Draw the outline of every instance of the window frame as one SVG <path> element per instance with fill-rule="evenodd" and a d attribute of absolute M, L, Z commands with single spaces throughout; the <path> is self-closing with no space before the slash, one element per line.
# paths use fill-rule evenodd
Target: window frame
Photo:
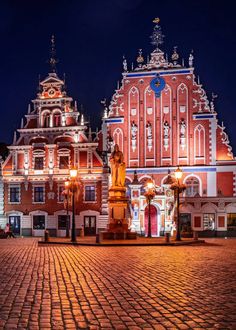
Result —
<path fill-rule="evenodd" d="M 21 202 L 21 186 L 19 185 L 13 185 L 11 183 L 8 187 L 8 203 L 11 204 L 20 204 Z M 19 194 L 18 198 L 19 196 L 19 200 L 17 201 L 12 201 L 11 198 L 11 189 L 19 189 L 18 194 Z"/>
<path fill-rule="evenodd" d="M 84 187 L 84 202 L 89 203 L 96 203 L 97 201 L 97 193 L 96 184 L 85 184 Z M 88 196 L 87 193 L 91 196 L 92 193 L 94 197 L 94 199 L 87 199 L 86 197 Z M 93 189 L 95 190 L 91 190 L 89 191 L 86 189 L 91 187 L 95 188 Z"/>
<path fill-rule="evenodd" d="M 33 200 L 33 204 L 44 204 L 45 202 L 45 185 L 33 185 L 32 190 L 33 190 L 33 194 L 32 198 Z M 35 199 L 35 194 L 36 196 L 35 191 L 36 188 L 43 188 L 43 201 L 36 201 Z"/>

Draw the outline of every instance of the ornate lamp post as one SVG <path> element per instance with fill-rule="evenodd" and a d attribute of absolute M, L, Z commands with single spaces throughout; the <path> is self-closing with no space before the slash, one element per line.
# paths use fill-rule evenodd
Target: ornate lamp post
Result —
<path fill-rule="evenodd" d="M 68 191 L 69 194 L 69 190 L 72 194 L 72 225 L 71 238 L 71 242 L 76 242 L 76 237 L 75 218 L 75 193 L 77 190 L 78 189 L 76 180 L 78 172 L 77 169 L 70 169 L 70 176 L 69 180 L 65 182 L 65 187 Z M 68 217 L 67 220 L 68 222 Z M 68 194 L 67 195 L 68 197 Z"/>
<path fill-rule="evenodd" d="M 151 234 L 151 202 L 155 196 L 156 194 L 155 185 L 152 179 L 148 179 L 146 183 L 146 188 L 145 186 L 146 191 L 144 195 L 145 195 L 148 205 L 148 233 L 147 237 L 151 238 L 152 237 Z"/>
<path fill-rule="evenodd" d="M 185 186 L 185 185 L 180 183 L 181 177 L 182 179 L 183 171 L 178 167 L 174 173 L 176 181 L 176 182 L 171 185 L 171 189 L 174 190 L 175 195 L 176 197 L 177 205 L 177 209 L 176 228 L 176 236 L 175 240 L 177 241 L 181 241 L 180 224 L 180 215 L 179 210 L 180 204 L 179 197 L 180 193 L 184 191 L 186 187 Z"/>
<path fill-rule="evenodd" d="M 70 237 L 69 232 L 69 226 L 70 228 L 69 223 L 69 195 L 70 191 L 69 189 L 70 185 L 70 181 L 67 180 L 65 183 L 66 197 L 66 213 L 67 211 L 66 215 L 67 213 L 66 226 L 66 238 L 69 238 Z"/>

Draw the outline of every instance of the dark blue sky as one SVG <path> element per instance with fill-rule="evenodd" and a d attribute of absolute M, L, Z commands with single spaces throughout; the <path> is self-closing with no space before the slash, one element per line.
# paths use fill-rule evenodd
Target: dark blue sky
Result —
<path fill-rule="evenodd" d="M 121 77 L 122 67 L 122 55 L 126 55 L 129 65 L 137 58 L 137 49 L 142 48 L 145 55 L 149 54 L 152 49 L 149 37 L 152 31 L 153 25 L 152 21 L 154 17 L 160 17 L 162 30 L 166 37 L 162 49 L 171 55 L 173 47 L 177 45 L 179 54 L 187 60 L 190 50 L 194 49 L 195 65 L 195 73 L 199 76 L 209 96 L 213 90 L 219 96 L 216 102 L 216 108 L 219 114 L 219 119 L 224 121 L 232 145 L 236 154 L 236 131 L 233 124 L 236 119 L 235 99 L 236 57 L 236 43 L 235 6 L 232 1 L 188 0 L 171 1 L 147 0 L 66 0 L 20 0 L 3 0 L 0 4 L 0 26 L 1 48 L 0 56 L 1 70 L 1 103 L 0 140 L 11 144 L 14 130 L 20 126 L 21 117 L 26 114 L 28 102 L 36 96 L 39 73 L 43 79 L 49 70 L 48 60 L 51 34 L 55 34 L 56 38 L 57 57 L 59 58 L 58 73 L 62 78 L 66 72 L 66 81 L 68 94 L 77 100 L 78 104 L 83 104 L 86 116 L 91 118 L 94 126 L 99 125 L 102 109 L 99 101 L 104 97 L 110 99 L 118 81 Z"/>

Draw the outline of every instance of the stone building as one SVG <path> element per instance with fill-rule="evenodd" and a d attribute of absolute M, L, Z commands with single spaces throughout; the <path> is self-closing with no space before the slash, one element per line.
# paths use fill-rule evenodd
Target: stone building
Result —
<path fill-rule="evenodd" d="M 183 182 L 187 187 L 181 199 L 181 226 L 183 231 L 189 232 L 193 230 L 201 232 L 201 235 L 235 235 L 236 231 L 236 163 L 224 125 L 218 122 L 214 101 L 215 95 L 209 100 L 203 87 L 195 73 L 193 52 L 189 54 L 188 64 L 181 60 L 175 46 L 170 61 L 162 50 L 163 36 L 159 23 L 159 19 L 154 19 L 154 30 L 151 38 L 154 49 L 145 61 L 142 50 L 139 50 L 136 67 L 129 67 L 124 57 L 123 64 L 122 80 L 112 97 L 109 107 L 105 107 L 102 127 L 103 135 L 103 149 L 109 153 L 112 142 L 118 144 L 123 152 L 127 166 L 127 184 L 131 195 L 133 215 L 133 225 L 138 232 L 147 232 L 148 218 L 147 206 L 143 191 L 147 178 L 153 178 L 158 188 L 158 193 L 153 201 L 151 210 L 152 224 L 152 236 L 158 236 L 173 229 L 175 208 L 173 194 L 170 188 L 168 174 L 173 172 L 179 165 L 183 171 Z M 138 174 L 133 181 L 134 170 Z"/>

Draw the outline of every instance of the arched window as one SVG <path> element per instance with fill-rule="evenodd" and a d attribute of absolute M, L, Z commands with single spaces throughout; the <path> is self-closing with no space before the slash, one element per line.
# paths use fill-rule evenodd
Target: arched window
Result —
<path fill-rule="evenodd" d="M 186 197 L 193 197 L 197 194 L 199 194 L 200 190 L 200 184 L 198 178 L 191 176 L 192 177 L 188 177 L 185 182 L 186 187 L 185 194 Z"/>
<path fill-rule="evenodd" d="M 59 113 L 55 113 L 53 116 L 53 125 L 54 127 L 58 127 L 61 126 L 61 114 Z"/>
<path fill-rule="evenodd" d="M 50 127 L 50 114 L 48 113 L 47 112 L 44 116 L 44 122 L 43 126 L 46 127 Z"/>

